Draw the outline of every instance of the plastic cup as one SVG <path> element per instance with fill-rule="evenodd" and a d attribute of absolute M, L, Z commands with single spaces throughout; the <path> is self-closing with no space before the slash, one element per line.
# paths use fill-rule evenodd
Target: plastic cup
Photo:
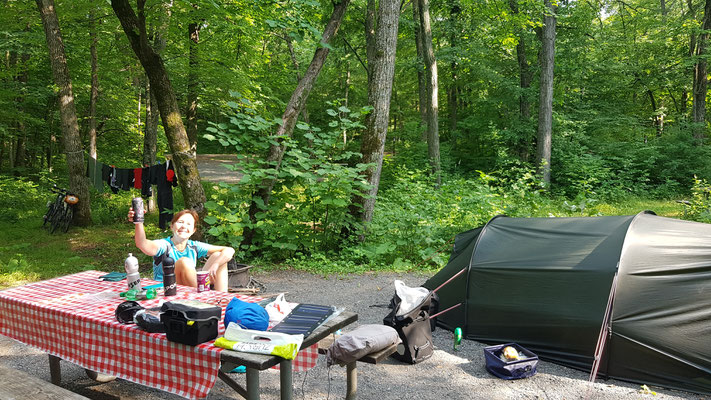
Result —
<path fill-rule="evenodd" d="M 208 280 L 209 282 L 209 272 L 207 271 L 197 271 L 197 292 L 209 291 L 210 290 Z"/>

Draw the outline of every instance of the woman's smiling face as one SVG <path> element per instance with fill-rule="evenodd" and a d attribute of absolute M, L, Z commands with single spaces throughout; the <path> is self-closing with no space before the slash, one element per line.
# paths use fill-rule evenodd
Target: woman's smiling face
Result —
<path fill-rule="evenodd" d="M 190 213 L 186 213 L 176 220 L 171 226 L 171 228 L 174 234 L 175 235 L 183 239 L 188 239 L 195 231 L 195 221 L 194 217 Z"/>

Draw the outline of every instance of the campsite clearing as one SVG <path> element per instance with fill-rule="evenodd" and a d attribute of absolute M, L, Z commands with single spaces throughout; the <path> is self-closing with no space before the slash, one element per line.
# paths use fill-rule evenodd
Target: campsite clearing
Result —
<path fill-rule="evenodd" d="M 586 373 L 541 361 L 537 375 L 527 379 L 515 381 L 505 381 L 495 378 L 485 371 L 483 344 L 465 339 L 458 351 L 454 351 L 451 333 L 439 328 L 434 332 L 435 353 L 432 358 L 416 365 L 408 365 L 389 359 L 375 365 L 363 363 L 358 366 L 358 398 L 365 400 L 438 399 L 457 400 L 480 399 L 494 400 L 517 399 L 584 399 L 588 386 Z M 323 277 L 299 272 L 285 271 L 262 273 L 255 267 L 255 278 L 266 284 L 268 293 L 285 291 L 287 300 L 334 305 L 359 314 L 359 324 L 380 323 L 387 312 L 386 306 L 394 292 L 393 280 L 399 279 L 411 286 L 421 285 L 428 277 L 420 274 L 372 274 Z M 83 369 L 64 362 L 62 386 L 90 398 L 100 399 L 111 398 L 151 400 L 158 399 L 179 399 L 179 397 L 118 379 L 109 383 L 99 384 L 87 378 Z M 346 389 L 346 368 L 334 366 L 329 373 L 322 358 L 317 367 L 307 373 L 294 373 L 294 398 L 308 400 L 341 399 Z M 611 380 L 596 382 L 591 388 L 589 400 L 647 399 L 664 400 L 699 400 L 707 397 L 649 386 L 658 395 L 644 394 L 640 385 Z M 49 380 L 46 355 L 0 336 L 0 362 L 27 372 L 42 379 Z M 268 400 L 278 399 L 279 374 L 275 371 L 260 375 L 260 384 L 263 389 L 261 398 Z M 219 380 L 207 398 L 212 400 L 240 398 L 228 387 Z M 232 374 L 238 382 L 244 382 L 244 375 Z"/>

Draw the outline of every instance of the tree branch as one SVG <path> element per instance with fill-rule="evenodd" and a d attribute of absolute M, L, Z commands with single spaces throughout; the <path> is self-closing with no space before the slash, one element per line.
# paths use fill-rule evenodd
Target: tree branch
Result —
<path fill-rule="evenodd" d="M 348 46 L 359 61 L 361 65 L 368 74 L 368 69 L 367 67 L 361 58 L 358 53 L 350 44 L 347 40 L 346 38 L 343 38 L 344 43 Z"/>

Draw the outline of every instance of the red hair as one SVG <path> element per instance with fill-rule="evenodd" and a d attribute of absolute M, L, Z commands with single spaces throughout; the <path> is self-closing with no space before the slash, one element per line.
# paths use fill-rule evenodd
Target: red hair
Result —
<path fill-rule="evenodd" d="M 171 225 L 175 223 L 179 218 L 186 214 L 189 214 L 194 218 L 195 222 L 195 226 L 196 228 L 199 223 L 199 217 L 196 211 L 195 211 L 191 209 L 185 209 L 181 211 L 180 211 L 174 215 L 171 221 Z"/>

